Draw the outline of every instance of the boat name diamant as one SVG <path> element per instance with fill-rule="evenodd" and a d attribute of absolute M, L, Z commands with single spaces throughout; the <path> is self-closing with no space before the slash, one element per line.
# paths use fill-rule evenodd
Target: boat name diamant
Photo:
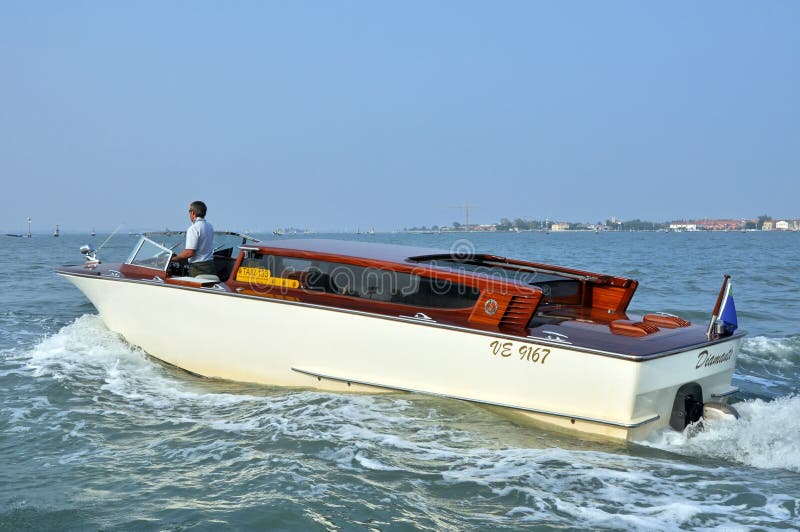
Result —
<path fill-rule="evenodd" d="M 704 350 L 699 353 L 696 369 L 700 369 L 702 367 L 708 367 L 724 363 L 730 360 L 733 356 L 734 350 L 730 349 L 727 351 L 717 355 L 709 354 L 709 350 Z"/>

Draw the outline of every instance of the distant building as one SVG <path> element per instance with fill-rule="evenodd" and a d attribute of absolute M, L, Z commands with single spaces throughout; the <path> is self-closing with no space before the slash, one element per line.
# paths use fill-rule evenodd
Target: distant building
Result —
<path fill-rule="evenodd" d="M 553 231 L 564 231 L 569 230 L 570 224 L 565 222 L 558 222 L 552 224 L 551 229 Z"/>
<path fill-rule="evenodd" d="M 771 220 L 768 220 L 764 221 L 761 229 L 764 231 L 770 231 L 774 229 L 774 222 Z"/>
<path fill-rule="evenodd" d="M 669 225 L 669 231 L 697 231 L 697 225 L 692 223 L 673 223 Z"/>
<path fill-rule="evenodd" d="M 721 231 L 740 229 L 744 224 L 741 220 L 725 219 L 717 219 L 713 220 L 692 221 L 699 229 Z"/>
<path fill-rule="evenodd" d="M 775 229 L 778 230 L 789 230 L 789 223 L 786 221 L 781 221 L 775 222 Z"/>

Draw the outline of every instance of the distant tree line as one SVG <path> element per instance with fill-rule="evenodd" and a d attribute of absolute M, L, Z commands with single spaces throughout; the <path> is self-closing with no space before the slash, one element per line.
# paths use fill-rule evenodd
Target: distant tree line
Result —
<path fill-rule="evenodd" d="M 418 226 L 404 228 L 403 230 L 406 231 L 416 232 L 421 231 L 438 231 L 441 227 L 437 225 L 433 225 L 429 227 L 427 226 L 422 226 L 416 227 Z"/>
<path fill-rule="evenodd" d="M 614 230 L 641 231 L 652 231 L 669 228 L 670 222 L 656 222 L 638 219 L 624 221 L 618 220 L 615 222 L 611 220 L 606 220 L 605 224 L 609 229 Z"/>
<path fill-rule="evenodd" d="M 500 223 L 496 224 L 497 229 L 501 231 L 509 231 L 513 229 L 526 230 L 541 230 L 547 228 L 548 230 L 553 223 L 543 220 L 530 220 L 519 218 L 514 219 L 513 221 L 507 218 L 501 218 Z"/>

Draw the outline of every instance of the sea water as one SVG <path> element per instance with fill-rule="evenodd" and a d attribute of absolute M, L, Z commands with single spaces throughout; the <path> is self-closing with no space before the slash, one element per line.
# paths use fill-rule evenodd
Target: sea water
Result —
<path fill-rule="evenodd" d="M 742 419 L 712 423 L 693 437 L 665 430 L 644 441 L 627 444 L 597 442 L 521 425 L 478 406 L 458 401 L 407 394 L 371 395 L 337 394 L 203 379 L 159 363 L 106 328 L 82 293 L 52 272 L 55 265 L 79 262 L 78 248 L 92 239 L 85 235 L 0 239 L 0 529 L 90 530 L 94 529 L 195 530 L 259 528 L 275 530 L 482 530 L 502 529 L 779 530 L 800 528 L 800 267 L 800 233 L 639 233 L 397 234 L 337 237 L 500 254 L 634 278 L 641 281 L 630 312 L 665 311 L 706 324 L 725 273 L 733 276 L 740 327 L 748 332 L 733 381 L 742 390 L 733 401 Z M 102 260 L 125 259 L 136 238 L 118 234 L 99 252 Z M 268 355 L 270 329 L 239 332 L 263 344 Z M 175 320 L 189 320 L 194 309 L 175 309 Z"/>

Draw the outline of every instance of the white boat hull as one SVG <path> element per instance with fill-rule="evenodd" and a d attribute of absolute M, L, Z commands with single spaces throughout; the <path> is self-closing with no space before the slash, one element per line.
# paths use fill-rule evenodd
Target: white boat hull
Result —
<path fill-rule="evenodd" d="M 668 425 L 677 389 L 689 381 L 701 385 L 705 402 L 731 393 L 731 380 L 741 337 L 643 361 L 607 354 L 600 354 L 518 337 L 426 323 L 413 319 L 387 317 L 202 289 L 166 286 L 162 283 L 62 274 L 77 286 L 95 306 L 107 326 L 157 359 L 203 376 L 272 385 L 313 388 L 336 391 L 368 391 L 403 390 L 467 400 L 504 409 L 536 422 L 613 439 L 639 439 Z"/>

